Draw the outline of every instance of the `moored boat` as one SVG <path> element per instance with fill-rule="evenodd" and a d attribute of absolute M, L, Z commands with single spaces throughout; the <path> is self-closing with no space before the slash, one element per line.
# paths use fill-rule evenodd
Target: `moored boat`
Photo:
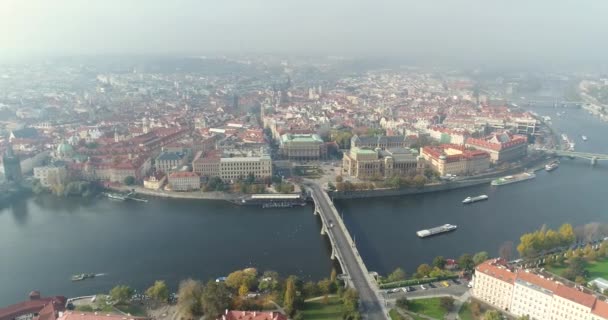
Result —
<path fill-rule="evenodd" d="M 559 167 L 559 163 L 556 161 L 550 163 L 546 165 L 545 166 L 545 170 L 548 172 L 552 171 L 558 168 Z"/>
<path fill-rule="evenodd" d="M 496 186 L 504 185 L 533 179 L 537 176 L 533 173 L 529 172 L 525 172 L 515 175 L 511 175 L 492 180 L 491 185 Z"/>

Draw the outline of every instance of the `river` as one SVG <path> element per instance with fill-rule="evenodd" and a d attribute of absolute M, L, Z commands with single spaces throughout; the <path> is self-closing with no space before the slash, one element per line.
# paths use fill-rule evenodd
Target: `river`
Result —
<path fill-rule="evenodd" d="M 184 278 L 211 279 L 243 267 L 254 266 L 261 271 L 271 269 L 284 275 L 295 274 L 305 279 L 320 279 L 329 275 L 332 266 L 327 238 L 320 235 L 319 219 L 313 216 L 311 207 L 267 210 L 249 207 L 238 207 L 225 202 L 169 199 L 152 199 L 149 203 L 119 202 L 106 199 L 60 199 L 47 196 L 24 199 L 0 211 L 0 306 L 23 300 L 29 291 L 36 289 L 47 295 L 79 296 L 108 291 L 115 284 L 126 284 L 138 289 L 144 289 L 158 279 L 166 280 L 173 289 Z M 342 213 L 369 270 L 385 273 L 402 266 L 411 274 L 420 263 L 429 262 L 436 256 L 457 257 L 463 253 L 484 250 L 495 256 L 502 242 L 512 241 L 516 244 L 519 236 L 544 224 L 555 227 L 567 222 L 578 225 L 595 221 L 608 223 L 608 162 L 600 162 L 594 168 L 586 160 L 563 160 L 561 166 L 551 173 L 541 172 L 535 180 L 501 187 L 480 186 L 446 192 L 399 197 L 342 201 L 335 203 Z M 608 125 L 580 110 L 568 109 L 563 117 L 556 117 L 554 109 L 539 109 L 535 111 L 553 117 L 556 130 L 576 138 L 577 150 L 608 153 Z M 418 239 L 415 231 L 445 223 L 457 224 L 459 228 L 455 232 L 427 239 Z M 483 193 L 491 197 L 487 201 L 465 206 L 460 203 L 464 197 Z M 104 273 L 94 279 L 73 283 L 69 277 L 76 273 Z M 589 142 L 581 142 L 582 133 L 589 137 Z"/>
<path fill-rule="evenodd" d="M 441 255 L 447 258 L 457 258 L 463 253 L 486 251 L 492 256 L 498 255 L 499 246 L 507 241 L 512 241 L 516 247 L 520 235 L 533 230 L 544 224 L 550 227 L 557 227 L 566 222 L 575 226 L 593 222 L 608 223 L 608 161 L 599 161 L 597 166 L 592 167 L 589 160 L 574 160 L 564 159 L 558 169 L 549 173 L 542 170 L 534 180 L 498 187 L 484 185 L 444 192 L 398 197 L 336 201 L 337 209 L 343 213 L 345 222 L 356 242 L 369 270 L 385 274 L 400 266 L 411 274 L 420 263 L 431 263 L 435 256 Z M 576 140 L 576 150 L 603 153 L 608 153 L 608 125 L 580 109 L 568 109 L 562 117 L 556 117 L 556 110 L 549 108 L 537 108 L 536 113 L 553 117 L 553 127 L 559 133 L 564 132 Z M 447 223 L 458 225 L 458 231 L 425 239 L 416 237 L 416 231 Z M 464 197 L 487 194 L 490 200 L 469 205 L 460 204 Z M 590 139 L 584 143 L 581 138 L 584 133 Z"/>
<path fill-rule="evenodd" d="M 231 271 L 251 266 L 263 270 L 275 270 L 284 275 L 295 274 L 304 279 L 318 279 L 330 276 L 331 268 L 329 245 L 325 237 L 320 237 L 320 222 L 312 213 L 312 207 L 265 210 L 260 208 L 242 207 L 219 201 L 152 199 L 149 203 L 119 202 L 107 199 L 84 200 L 80 199 L 59 199 L 49 196 L 25 199 L 0 212 L 0 306 L 17 302 L 26 298 L 30 290 L 39 289 L 43 295 L 64 295 L 71 297 L 109 291 L 115 284 L 126 284 L 141 290 L 151 285 L 155 279 L 163 279 L 174 289 L 180 280 L 190 277 L 205 280 L 214 279 Z M 76 273 L 96 273 L 105 275 L 79 282 L 70 282 L 70 276 Z"/>

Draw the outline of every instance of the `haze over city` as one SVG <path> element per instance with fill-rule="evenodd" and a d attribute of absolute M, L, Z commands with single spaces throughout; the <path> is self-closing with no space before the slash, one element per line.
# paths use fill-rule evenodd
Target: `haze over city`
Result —
<path fill-rule="evenodd" d="M 431 60 L 513 64 L 517 63 L 560 64 L 598 62 L 608 54 L 608 46 L 605 42 L 608 26 L 605 15 L 608 10 L 608 3 L 604 1 L 499 1 L 467 0 L 438 2 L 432 1 L 344 1 L 246 0 L 212 1 L 179 0 L 175 1 L 123 1 L 119 0 L 93 1 L 63 0 L 56 1 L 36 0 L 27 1 L 5 0 L 0 3 L 0 57 L 60 55 L 258 53 L 310 54 L 415 58 L 425 61 Z"/>
<path fill-rule="evenodd" d="M 402 1 L 238 0 L 0 0 L 0 320 L 601 320 L 608 320 L 608 86 L 607 1 L 489 0 Z"/>

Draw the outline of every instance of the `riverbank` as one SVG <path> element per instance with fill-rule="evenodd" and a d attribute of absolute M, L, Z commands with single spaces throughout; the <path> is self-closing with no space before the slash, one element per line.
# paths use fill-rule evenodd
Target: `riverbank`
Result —
<path fill-rule="evenodd" d="M 119 186 L 113 186 L 107 187 L 107 189 L 120 192 L 127 192 L 134 191 L 138 194 L 147 196 L 164 198 L 183 199 L 213 200 L 219 200 L 232 202 L 240 198 L 243 194 L 236 194 L 216 191 L 210 192 L 192 191 L 194 192 L 178 192 L 146 189 L 146 188 L 135 186 L 126 186 L 123 185 Z"/>
<path fill-rule="evenodd" d="M 335 199 L 349 199 L 368 198 L 385 197 L 409 195 L 446 191 L 476 186 L 486 184 L 499 177 L 512 174 L 518 173 L 522 171 L 537 171 L 542 169 L 548 160 L 544 154 L 540 153 L 537 156 L 526 161 L 517 166 L 501 171 L 470 177 L 466 180 L 452 181 L 440 183 L 428 184 L 423 187 L 412 187 L 397 189 L 380 189 L 368 190 L 346 191 L 333 191 L 329 192 L 330 196 Z"/>

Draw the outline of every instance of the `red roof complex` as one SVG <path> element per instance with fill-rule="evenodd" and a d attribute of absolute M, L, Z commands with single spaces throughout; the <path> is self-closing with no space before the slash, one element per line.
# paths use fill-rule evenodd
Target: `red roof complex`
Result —
<path fill-rule="evenodd" d="M 143 320 L 148 318 L 141 317 L 137 317 L 115 314 L 109 314 L 94 312 L 67 311 L 60 317 L 56 320 Z"/>
<path fill-rule="evenodd" d="M 506 132 L 500 133 L 495 133 L 485 138 L 481 139 L 473 138 L 469 138 L 466 140 L 466 144 L 471 146 L 476 147 L 498 151 L 518 146 L 527 143 L 527 137 L 523 135 L 513 134 Z"/>
<path fill-rule="evenodd" d="M 0 309 L 0 320 L 12 320 L 18 317 L 31 314 L 34 315 L 39 315 L 34 319 L 39 320 L 55 320 L 59 312 L 64 311 L 67 300 L 66 297 L 60 296 L 41 298 L 39 291 L 32 291 L 29 296 L 29 300 L 8 306 L 4 308 Z"/>
<path fill-rule="evenodd" d="M 465 159 L 482 158 L 487 158 L 491 156 L 485 151 L 473 150 L 468 149 L 461 145 L 453 144 L 444 144 L 439 146 L 427 146 L 423 147 L 423 152 L 435 158 L 445 157 L 445 162 L 455 162 L 460 161 Z M 457 150 L 460 152 L 451 154 L 445 151 L 449 149 Z"/>

